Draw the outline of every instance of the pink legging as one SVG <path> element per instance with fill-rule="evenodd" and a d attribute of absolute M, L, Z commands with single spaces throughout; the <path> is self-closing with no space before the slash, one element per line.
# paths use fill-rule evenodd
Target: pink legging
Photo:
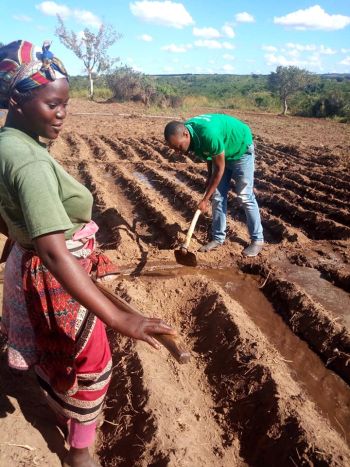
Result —
<path fill-rule="evenodd" d="M 96 421 L 90 424 L 82 424 L 73 419 L 70 419 L 69 427 L 69 431 L 68 442 L 70 446 L 79 449 L 86 448 L 92 445 L 94 442 L 96 432 L 96 428 L 97 424 Z"/>

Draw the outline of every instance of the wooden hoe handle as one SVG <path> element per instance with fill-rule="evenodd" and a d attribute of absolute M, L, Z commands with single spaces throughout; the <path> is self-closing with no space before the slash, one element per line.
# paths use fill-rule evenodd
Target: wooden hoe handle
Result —
<path fill-rule="evenodd" d="M 188 363 L 190 359 L 190 353 L 183 345 L 178 337 L 166 334 L 154 334 L 153 337 L 159 341 L 171 354 L 180 364 Z M 139 314 L 135 308 L 114 293 L 100 282 L 98 281 L 94 281 L 98 289 L 111 301 L 119 308 L 125 312 L 133 314 Z"/>
<path fill-rule="evenodd" d="M 182 248 L 187 249 L 190 243 L 196 224 L 201 213 L 202 212 L 198 209 L 195 213 L 191 223 L 188 231 L 186 237 L 184 244 L 183 243 Z"/>

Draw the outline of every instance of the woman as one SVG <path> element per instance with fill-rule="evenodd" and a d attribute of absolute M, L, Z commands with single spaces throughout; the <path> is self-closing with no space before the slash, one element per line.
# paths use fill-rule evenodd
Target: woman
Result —
<path fill-rule="evenodd" d="M 5 125 L 0 131 L 0 230 L 11 239 L 13 246 L 7 259 L 5 268 L 2 330 L 8 337 L 8 358 L 10 366 L 19 369 L 35 368 L 40 385 L 47 394 L 48 402 L 68 428 L 70 449 L 64 465 L 84 467 L 96 466 L 87 449 L 94 441 L 97 417 L 101 411 L 111 374 L 111 356 L 104 324 L 127 336 L 145 341 L 155 348 L 160 347 L 152 335 L 159 333 L 175 334 L 174 330 L 158 319 L 128 314 L 120 310 L 97 289 L 89 275 L 94 268 L 99 276 L 108 273 L 113 269 L 107 258 L 94 252 L 94 235 L 98 227 L 91 220 L 92 196 L 88 190 L 65 172 L 63 168 L 50 156 L 40 138 L 56 139 L 61 131 L 69 96 L 68 76 L 64 66 L 49 50 L 50 43 L 45 42 L 42 51 L 37 51 L 30 42 L 17 41 L 0 48 L 0 107 L 9 109 Z"/>

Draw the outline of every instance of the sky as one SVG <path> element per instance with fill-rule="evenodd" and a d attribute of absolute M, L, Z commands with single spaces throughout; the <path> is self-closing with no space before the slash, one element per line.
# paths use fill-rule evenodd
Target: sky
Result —
<path fill-rule="evenodd" d="M 47 39 L 52 41 L 51 51 L 64 62 L 70 75 L 83 74 L 83 63 L 61 44 L 55 33 L 57 22 L 57 12 L 62 17 L 67 28 L 80 35 L 85 27 L 97 34 L 101 23 L 110 24 L 121 35 L 120 39 L 108 49 L 108 56 L 120 59 L 118 65 L 126 65 L 146 74 L 216 73 L 221 74 L 268 74 L 280 65 L 287 66 L 292 65 L 317 73 L 350 73 L 350 0 L 286 0 L 277 2 L 273 0 L 127 0 L 68 0 L 63 2 L 32 0 L 0 0 L 1 13 L 0 20 L 0 42 L 7 43 L 22 38 L 39 46 Z"/>

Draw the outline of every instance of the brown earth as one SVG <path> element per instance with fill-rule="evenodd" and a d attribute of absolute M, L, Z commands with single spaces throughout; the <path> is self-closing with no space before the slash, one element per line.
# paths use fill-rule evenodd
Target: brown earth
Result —
<path fill-rule="evenodd" d="M 183 118 L 190 115 L 153 115 L 140 107 L 92 103 L 73 99 L 64 132 L 50 147 L 51 153 L 76 177 L 92 190 L 95 198 L 94 218 L 100 226 L 98 239 L 101 247 L 121 266 L 121 273 L 109 286 L 146 314 L 159 316 L 178 328 L 192 354 L 190 363 L 180 366 L 163 349 L 158 352 L 110 332 L 115 362 L 114 375 L 105 410 L 106 420 L 99 432 L 96 454 L 104 466 L 195 466 L 344 466 L 350 464 L 349 434 L 350 422 L 350 265 L 349 160 L 350 126 L 334 122 L 259 114 L 235 113 L 252 126 L 256 144 L 256 194 L 260 206 L 267 244 L 260 258 L 244 259 L 240 252 L 248 240 L 244 217 L 232 191 L 229 199 L 228 236 L 224 246 L 208 254 L 196 252 L 208 238 L 210 216 L 201 216 L 190 249 L 197 254 L 198 268 L 182 267 L 176 264 L 173 251 L 183 240 L 194 212 L 204 190 L 205 166 L 186 156 L 176 157 L 163 143 L 162 130 L 169 117 Z M 4 352 L 1 357 L 0 444 L 0 465 L 41 465 L 56 466 L 65 450 L 63 439 L 39 393 L 32 375 L 17 375 L 7 369 Z M 192 115 L 209 110 L 197 109 Z"/>

